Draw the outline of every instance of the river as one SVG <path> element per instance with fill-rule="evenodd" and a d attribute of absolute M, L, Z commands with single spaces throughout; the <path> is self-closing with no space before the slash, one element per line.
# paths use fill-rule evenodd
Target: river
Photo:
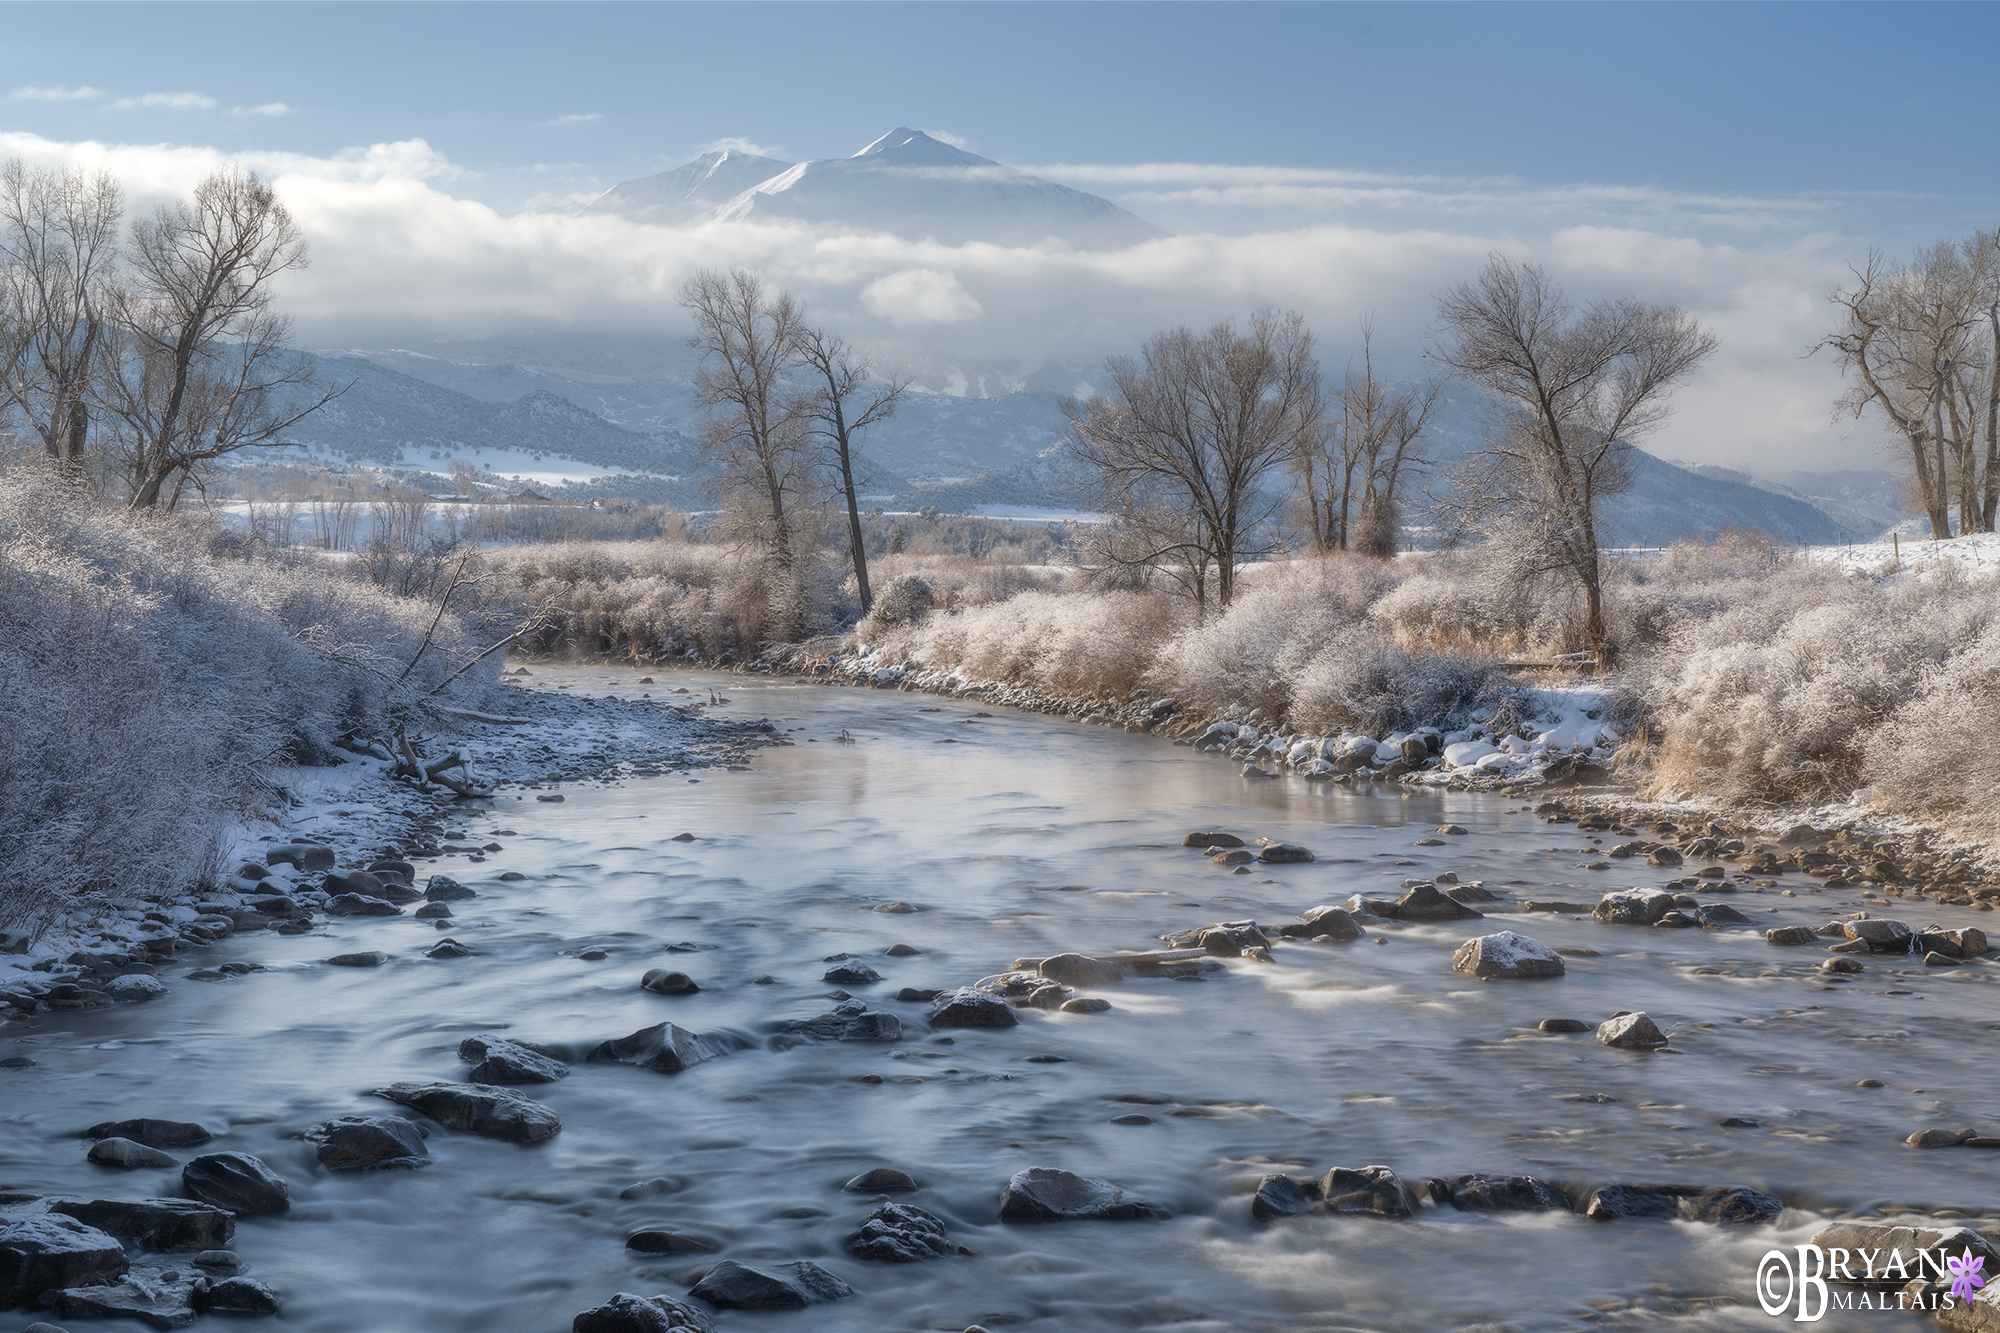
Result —
<path fill-rule="evenodd" d="M 1148 949 L 1163 932 L 1228 919 L 1283 923 L 1305 908 L 1449 870 L 1507 896 L 1570 898 L 1675 875 L 1633 862 L 1589 872 L 1586 834 L 1536 817 L 1519 798 L 1242 780 L 1234 765 L 1163 741 L 960 701 L 753 677 L 538 666 L 533 688 L 662 696 L 674 685 L 728 695 L 717 715 L 770 718 L 794 744 L 760 751 L 748 769 L 565 787 L 561 804 L 516 794 L 463 808 L 450 831 L 504 851 L 431 865 L 477 888 L 449 929 L 475 957 L 423 959 L 440 932 L 414 919 L 336 919 L 308 936 L 240 935 L 163 970 L 164 998 L 5 1028 L 0 1049 L 39 1063 L 0 1075 L 0 1189 L 115 1197 L 178 1194 L 177 1170 L 117 1173 L 85 1163 L 84 1126 L 139 1115 L 203 1122 L 221 1149 L 255 1153 L 293 1183 L 290 1213 L 242 1220 L 234 1248 L 287 1302 L 277 1326 L 334 1333 L 555 1332 L 615 1291 L 680 1293 L 712 1258 L 819 1261 L 853 1285 L 854 1297 L 794 1314 L 721 1313 L 720 1327 L 879 1333 L 901 1330 L 1513 1330 L 1766 1328 L 1750 1286 L 1761 1253 L 1807 1237 L 1823 1215 L 1904 1206 L 2000 1211 L 2000 1180 L 1982 1151 L 1905 1149 L 1912 1129 L 1981 1124 L 1997 1093 L 1993 964 L 1936 970 L 1876 957 L 1853 983 L 1827 983 L 1820 948 L 1774 949 L 1753 932 L 1645 929 L 1495 907 L 1488 921 L 1383 928 L 1352 944 L 1282 942 L 1271 964 L 1232 960 L 1205 981 L 1135 980 L 1103 990 L 1105 1014 L 1024 1011 L 1018 1028 L 933 1034 L 896 989 L 965 985 L 1025 955 Z M 432 1129 L 428 1170 L 328 1175 L 298 1133 L 335 1115 L 397 1112 L 365 1090 L 398 1079 L 462 1079 L 456 1043 L 478 1031 L 579 1048 L 665 1020 L 749 1045 L 676 1076 L 596 1063 L 528 1092 L 560 1113 L 562 1133 L 532 1148 Z M 1538 1175 L 1579 1192 L 1610 1181 L 1759 1186 L 1791 1205 L 1780 1225 L 1749 1228 L 1421 1208 L 1415 1221 L 1312 1217 L 1254 1224 L 1248 1197 L 1261 1175 L 1377 1163 L 1411 1182 L 1475 1170 Z M 842 1243 L 875 1204 L 841 1183 L 876 1165 L 904 1169 L 968 1255 L 893 1266 L 849 1258 Z M 1173 1209 L 1171 1221 L 1001 1224 L 997 1196 L 1012 1173 L 1038 1165 L 1106 1178 Z M 859 954 L 886 979 L 852 991 L 906 1022 L 897 1044 L 771 1043 L 773 1024 L 829 1009 L 826 957 Z M 1577 954 L 1560 980 L 1483 983 L 1453 973 L 1449 955 L 1465 938 L 1508 926 Z M 1813 924 L 1858 906 L 1949 927 L 1993 922 L 1988 911 L 1859 903 L 1856 890 L 1729 897 L 1756 925 Z M 1232 874 L 1179 845 L 1184 832 L 1211 827 L 1305 844 L 1319 859 Z M 1673 1033 L 1673 1053 L 1639 1054 L 1533 1029 L 1545 1017 L 1601 1018 L 1645 1009 Z M 716 1254 L 636 1255 L 623 1239 L 646 1225 L 704 1238 Z M 674 998 L 638 989 L 644 970 L 685 969 L 703 989 Z M 1823 1328 L 1917 1329 L 1914 1315 L 1830 1315 Z M 224 983 L 178 979 L 231 958 L 268 969 Z M 394 956 L 375 970 L 327 967 L 328 955 L 365 948 Z M 625 1187 L 662 1176 L 676 1192 L 624 1200 Z M 1448 821 L 1469 833 L 1413 845 Z"/>

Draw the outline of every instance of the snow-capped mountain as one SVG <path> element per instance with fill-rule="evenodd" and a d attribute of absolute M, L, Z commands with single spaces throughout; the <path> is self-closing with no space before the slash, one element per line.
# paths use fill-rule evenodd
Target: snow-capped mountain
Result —
<path fill-rule="evenodd" d="M 584 211 L 614 213 L 636 220 L 660 225 L 684 225 L 705 220 L 737 196 L 791 168 L 792 163 L 733 150 L 710 151 L 673 170 L 619 184 L 586 206 Z"/>
<path fill-rule="evenodd" d="M 1039 244 L 1052 240 L 1079 249 L 1113 249 L 1164 236 L 1165 232 L 1103 198 L 1051 182 L 954 147 L 920 131 L 899 127 L 847 158 L 818 159 L 794 165 L 735 152 L 709 153 L 671 172 L 620 184 L 587 206 L 587 211 L 615 212 L 647 222 L 675 225 L 709 219 L 800 222 L 815 227 L 933 239 L 951 244 L 979 241 L 1011 245 Z"/>

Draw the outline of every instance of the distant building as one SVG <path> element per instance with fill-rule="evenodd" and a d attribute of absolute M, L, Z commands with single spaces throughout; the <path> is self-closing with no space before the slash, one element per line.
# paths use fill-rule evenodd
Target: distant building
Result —
<path fill-rule="evenodd" d="M 531 489 L 524 489 L 510 497 L 510 503 L 531 504 L 543 504 L 554 503 L 550 498 Z"/>

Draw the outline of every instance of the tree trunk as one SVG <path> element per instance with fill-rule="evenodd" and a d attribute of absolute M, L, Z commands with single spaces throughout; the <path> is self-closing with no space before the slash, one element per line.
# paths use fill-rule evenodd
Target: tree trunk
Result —
<path fill-rule="evenodd" d="M 1986 446 L 1984 464 L 1984 490 L 1981 510 L 1983 529 L 1989 532 L 1994 531 L 2000 505 L 2000 302 L 1989 306 L 1989 321 L 1993 336 L 1993 349 L 1988 368 L 1988 391 L 1986 409 Z"/>
<path fill-rule="evenodd" d="M 865 616 L 872 607 L 873 601 L 868 576 L 866 555 L 846 431 L 843 425 L 838 434 L 839 463 L 848 516 L 852 559 L 855 571 L 861 607 Z"/>

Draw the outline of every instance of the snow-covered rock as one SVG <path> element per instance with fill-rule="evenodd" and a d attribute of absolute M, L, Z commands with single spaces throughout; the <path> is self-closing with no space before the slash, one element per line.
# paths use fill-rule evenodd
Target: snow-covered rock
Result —
<path fill-rule="evenodd" d="M 1445 766 L 1449 768 L 1471 767 L 1491 755 L 1499 753 L 1497 747 L 1482 741 L 1462 741 L 1445 747 L 1443 754 Z"/>
<path fill-rule="evenodd" d="M 1455 971 L 1484 979 L 1507 979 L 1557 977 L 1565 974 L 1564 960 L 1553 948 L 1533 938 L 1508 930 L 1468 940 L 1454 953 L 1452 964 Z"/>

